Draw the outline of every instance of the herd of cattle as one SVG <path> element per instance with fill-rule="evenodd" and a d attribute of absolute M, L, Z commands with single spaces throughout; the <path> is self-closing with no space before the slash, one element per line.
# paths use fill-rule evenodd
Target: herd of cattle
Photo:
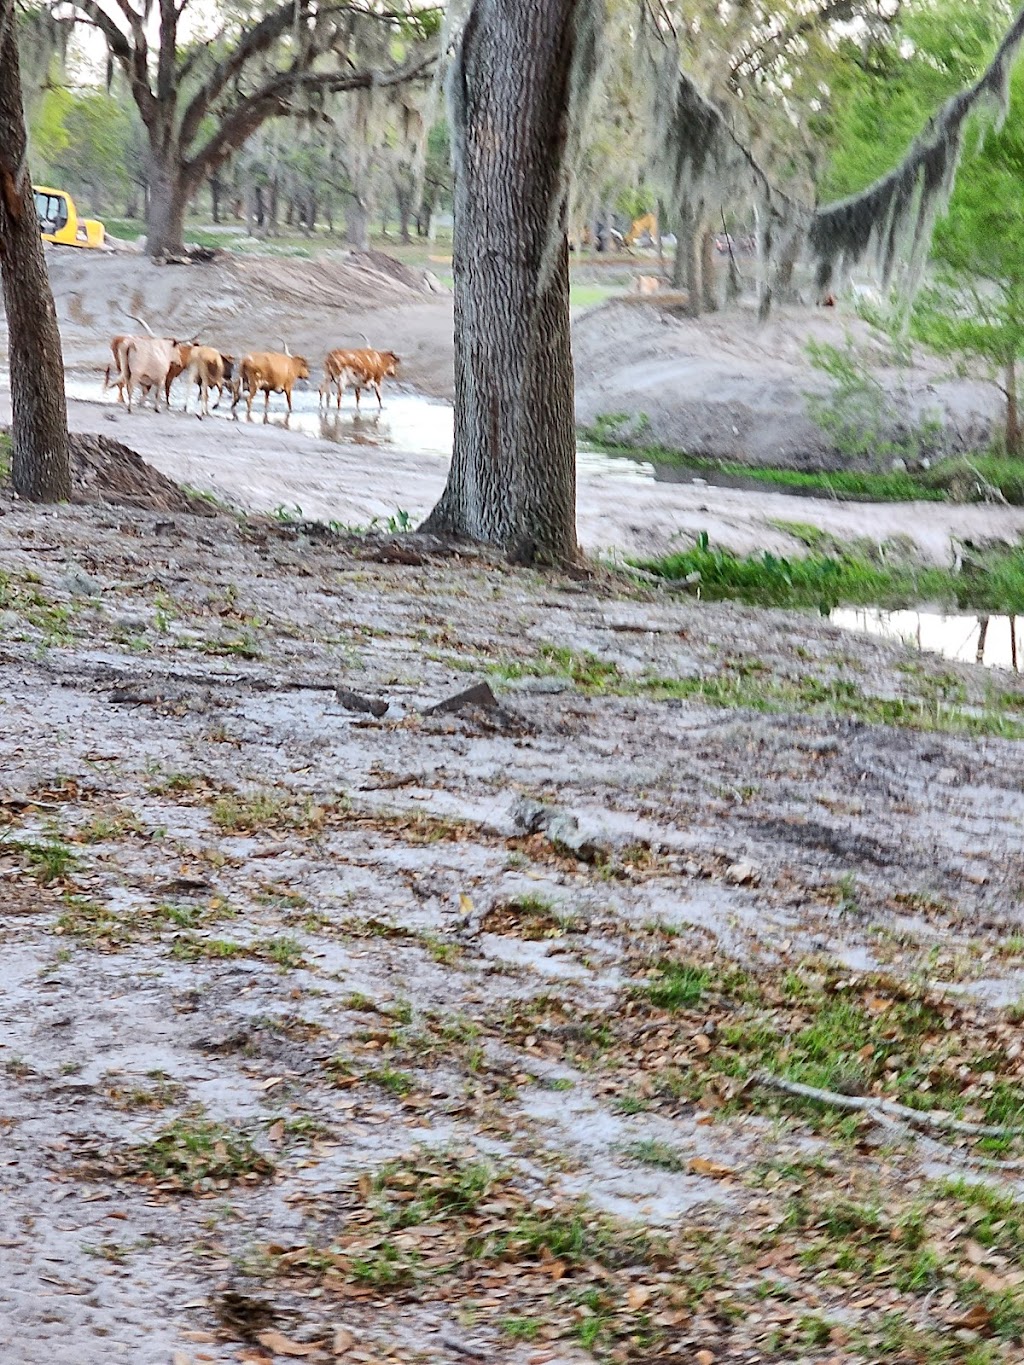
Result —
<path fill-rule="evenodd" d="M 239 361 L 213 347 L 197 344 L 198 337 L 188 342 L 154 336 L 143 321 L 147 335 L 119 335 L 110 340 L 113 365 L 106 368 L 104 389 L 116 384 L 119 402 L 126 402 L 130 413 L 135 388 L 140 389 L 142 403 L 152 392 L 155 410 L 159 411 L 161 392 L 169 408 L 171 385 L 183 375 L 186 383 L 185 408 L 187 412 L 193 384 L 197 385 L 201 414 L 210 415 L 210 391 L 217 389 L 216 409 L 226 388 L 230 389 L 232 413 L 243 396 L 250 419 L 254 396 L 262 391 L 265 399 L 264 416 L 268 413 L 271 393 L 283 393 L 291 414 L 293 386 L 311 376 L 307 359 L 289 352 L 253 351 Z M 368 348 L 355 350 L 336 349 L 327 353 L 319 392 L 321 406 L 329 405 L 334 393 L 339 411 L 345 388 L 353 387 L 358 410 L 363 389 L 375 392 L 382 408 L 381 386 L 385 378 L 396 375 L 400 358 L 393 352 Z"/>

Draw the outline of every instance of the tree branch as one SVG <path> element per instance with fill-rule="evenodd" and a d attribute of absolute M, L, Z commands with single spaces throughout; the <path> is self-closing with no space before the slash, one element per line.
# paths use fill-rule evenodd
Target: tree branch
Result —
<path fill-rule="evenodd" d="M 112 19 L 95 0 L 75 0 L 76 6 L 103 35 L 110 53 L 121 66 L 129 81 L 135 103 L 148 130 L 154 124 L 156 112 L 156 103 L 150 87 L 147 59 L 148 55 L 144 34 L 142 47 L 133 44 Z"/>
<path fill-rule="evenodd" d="M 851 1096 L 814 1087 L 785 1079 L 767 1072 L 758 1072 L 753 1077 L 754 1083 L 832 1107 L 894 1117 L 908 1124 L 977 1137 L 1004 1137 L 1024 1134 L 1024 1128 L 1009 1126 L 980 1124 L 958 1119 L 952 1114 L 917 1109 L 876 1096 Z"/>
<path fill-rule="evenodd" d="M 218 63 L 190 102 L 183 117 L 180 136 L 182 145 L 187 148 L 194 139 L 202 121 L 216 100 L 243 71 L 252 58 L 266 51 L 289 29 L 308 20 L 312 13 L 312 0 L 285 0 L 270 12 L 234 46 L 230 54 Z M 404 16 L 392 11 L 373 12 L 358 4 L 343 0 L 343 2 L 323 5 L 316 9 L 317 21 L 346 13 L 396 22 Z M 195 63 L 191 55 L 186 64 L 190 67 Z"/>
<path fill-rule="evenodd" d="M 723 112 L 700 92 L 693 81 L 678 66 L 678 53 L 670 57 L 676 64 L 675 105 L 662 123 L 664 155 L 679 203 L 719 202 L 728 195 L 754 197 L 764 208 L 766 238 L 774 232 L 803 236 L 817 263 L 819 288 L 828 289 L 838 268 L 857 263 L 872 249 L 878 254 L 883 278 L 888 281 L 898 256 L 908 259 L 910 286 L 916 284 L 930 240 L 934 219 L 947 201 L 955 179 L 967 118 L 987 101 L 1006 109 L 1010 66 L 1024 38 L 1024 10 L 1022 6 L 987 69 L 976 82 L 947 101 L 915 139 L 900 164 L 862 192 L 815 210 L 778 190 L 758 162 L 734 132 Z"/>
<path fill-rule="evenodd" d="M 372 69 L 354 73 L 332 72 L 285 72 L 271 79 L 245 99 L 227 116 L 207 143 L 186 163 L 185 173 L 191 184 L 197 184 L 214 170 L 263 123 L 273 116 L 304 116 L 308 110 L 292 108 L 287 101 L 296 94 L 305 91 L 336 93 L 369 88 L 389 88 L 428 75 L 439 56 L 435 50 L 405 65 L 383 73 Z"/>
<path fill-rule="evenodd" d="M 761 60 L 763 54 L 774 47 L 776 56 L 782 53 L 790 43 L 831 22 L 850 18 L 856 8 L 856 0 L 825 0 L 822 9 L 805 17 L 793 26 L 777 33 L 765 32 L 764 36 L 738 55 L 730 64 L 728 80 L 731 86 L 736 86 L 741 75 L 752 75 L 763 69 L 767 63 Z"/>

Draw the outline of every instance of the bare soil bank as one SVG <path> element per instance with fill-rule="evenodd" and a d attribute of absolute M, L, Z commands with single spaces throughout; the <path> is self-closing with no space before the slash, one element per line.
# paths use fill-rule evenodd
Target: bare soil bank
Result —
<path fill-rule="evenodd" d="M 883 1022 L 919 998 L 941 1018 L 934 1061 L 1019 1075 L 1002 1005 L 1020 995 L 1023 802 L 1020 741 L 965 735 L 972 716 L 1019 715 L 1021 686 L 996 704 L 988 675 L 843 633 L 809 616 L 713 607 L 628 592 L 619 584 L 509 571 L 377 542 L 350 549 L 273 524 L 116 508 L 34 509 L 0 500 L 0 934 L 0 1202 L 0 1359 L 27 1365 L 287 1360 L 568 1365 L 603 1358 L 632 1362 L 892 1359 L 890 1320 L 969 1349 L 989 1319 L 968 1314 L 954 1287 L 1001 1275 L 958 1222 L 941 1233 L 948 1283 L 895 1289 L 878 1264 L 823 1276 L 786 1218 L 822 1199 L 900 1211 L 971 1157 L 958 1137 L 922 1141 L 868 1116 L 849 1133 L 823 1131 L 806 1108 L 773 1114 L 756 1092 L 709 1068 L 729 1041 L 740 1000 L 669 1011 L 644 994 L 670 959 L 771 980 L 810 970 Z M 429 707 L 484 678 L 501 705 L 430 715 Z M 522 797 L 575 816 L 540 831 Z M 902 708 L 900 726 L 865 722 L 882 705 Z M 630 1224 L 667 1239 L 644 1251 Z"/>

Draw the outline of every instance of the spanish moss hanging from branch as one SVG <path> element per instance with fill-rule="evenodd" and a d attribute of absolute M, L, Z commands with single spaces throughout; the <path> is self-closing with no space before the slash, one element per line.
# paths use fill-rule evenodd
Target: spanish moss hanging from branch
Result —
<path fill-rule="evenodd" d="M 648 65 L 653 77 L 651 99 L 658 112 L 659 142 L 655 152 L 677 202 L 697 206 L 738 200 L 757 206 L 763 250 L 762 269 L 768 271 L 781 244 L 789 250 L 798 238 L 812 261 L 819 289 L 825 293 L 844 272 L 868 258 L 874 261 L 887 284 L 897 263 L 904 263 L 908 292 L 916 286 L 925 262 L 934 223 L 949 201 L 970 115 L 987 107 L 1005 116 L 1010 69 L 1024 38 L 1024 11 L 1022 7 L 981 78 L 946 102 L 912 143 L 901 163 L 865 190 L 816 209 L 780 192 L 721 110 L 680 66 L 678 42 L 648 23 Z"/>

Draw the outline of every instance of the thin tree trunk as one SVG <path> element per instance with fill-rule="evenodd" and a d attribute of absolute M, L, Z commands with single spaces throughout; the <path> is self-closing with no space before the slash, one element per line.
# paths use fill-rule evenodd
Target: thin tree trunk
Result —
<path fill-rule="evenodd" d="M 13 0 L 0 0 L 0 276 L 7 322 L 10 377 L 12 398 L 13 484 L 20 497 L 39 502 L 67 501 L 71 495 L 70 458 L 61 345 L 53 298 L 49 284 L 27 162 L 27 140 L 22 99 Z"/>
<path fill-rule="evenodd" d="M 1006 447 L 1008 455 L 1016 457 L 1021 454 L 1022 437 L 1018 396 L 1016 362 L 1011 357 L 1006 367 L 1006 397 L 1007 405 L 1006 428 Z"/>
<path fill-rule="evenodd" d="M 220 196 L 222 187 L 222 183 L 217 175 L 215 174 L 209 178 L 209 185 L 211 196 L 211 211 L 214 224 L 220 224 L 221 220 L 220 215 Z"/>
<path fill-rule="evenodd" d="M 715 244 L 714 235 L 710 229 L 705 228 L 701 234 L 700 240 L 701 248 L 700 254 L 701 262 L 701 296 L 702 304 L 704 312 L 717 312 L 719 306 L 716 282 Z"/>
<path fill-rule="evenodd" d="M 455 426 L 453 460 L 444 494 L 422 529 L 470 537 L 498 545 L 516 562 L 566 563 L 576 559 L 574 381 L 570 340 L 566 163 L 571 71 L 580 34 L 577 26 L 591 17 L 586 0 L 477 0 L 464 31 L 450 85 L 455 181 L 454 289 L 455 299 Z"/>
<path fill-rule="evenodd" d="M 673 270 L 672 284 L 675 289 L 686 289 L 688 296 L 688 314 L 695 318 L 701 316 L 702 306 L 701 261 L 699 247 L 698 223 L 695 215 L 688 209 L 680 212 L 678 216 L 677 241 Z"/>
<path fill-rule="evenodd" d="M 349 244 L 359 250 L 369 250 L 369 228 L 372 206 L 361 196 L 353 192 L 350 197 L 349 204 L 346 211 L 346 237 Z"/>

